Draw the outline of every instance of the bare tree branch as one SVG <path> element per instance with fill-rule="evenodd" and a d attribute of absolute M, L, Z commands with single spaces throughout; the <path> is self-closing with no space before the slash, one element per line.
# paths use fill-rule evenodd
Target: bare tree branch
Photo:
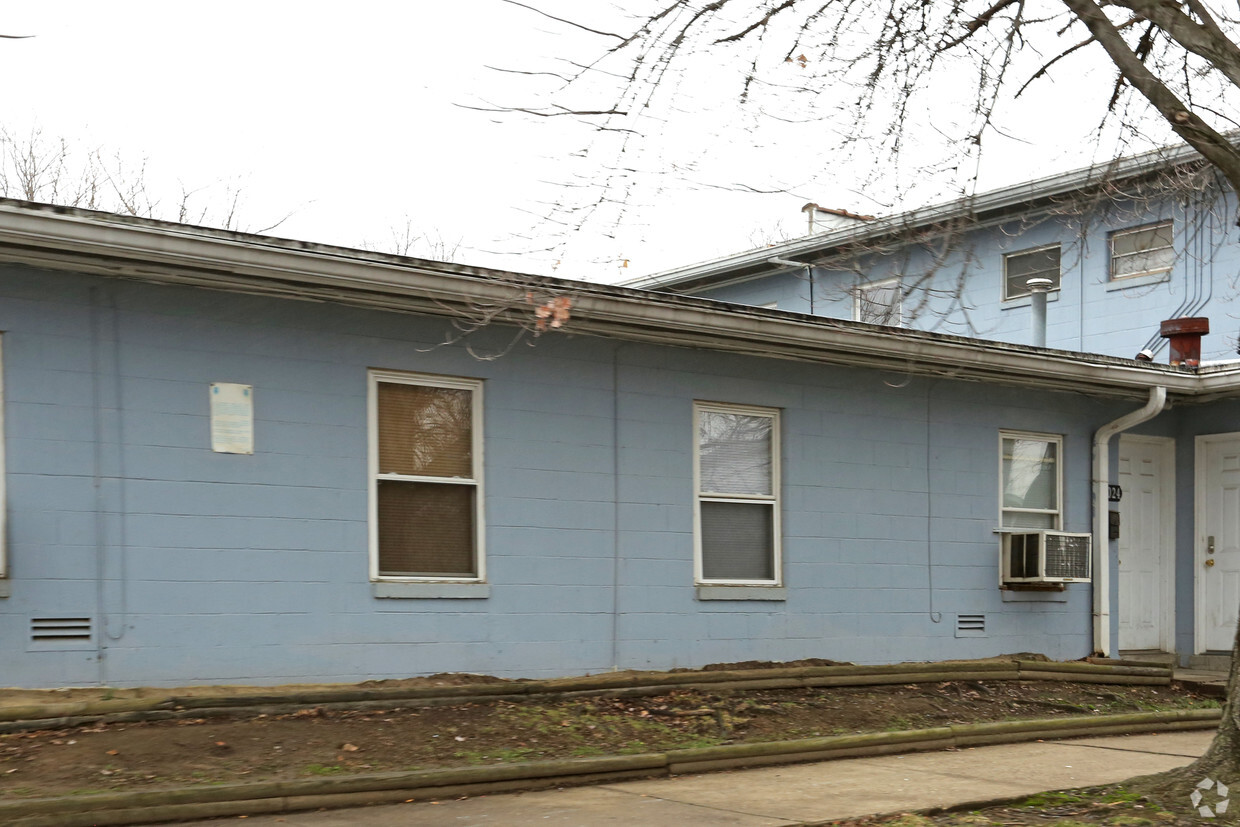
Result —
<path fill-rule="evenodd" d="M 626 39 L 622 36 L 615 33 L 601 31 L 564 18 L 555 16 L 533 6 L 513 0 L 504 0 L 502 1 L 528 10 L 558 22 L 566 24 L 590 33 L 602 36 L 615 38 L 622 41 Z"/>

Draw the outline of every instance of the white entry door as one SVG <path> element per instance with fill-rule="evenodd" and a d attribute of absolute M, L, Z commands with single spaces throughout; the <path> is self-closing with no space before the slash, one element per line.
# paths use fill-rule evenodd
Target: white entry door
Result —
<path fill-rule="evenodd" d="M 1122 434 L 1119 447 L 1119 483 L 1121 487 L 1118 583 L 1119 647 L 1121 651 L 1144 650 L 1172 651 L 1174 530 L 1174 440 Z"/>
<path fill-rule="evenodd" d="M 1196 522 L 1195 530 L 1196 612 L 1196 648 L 1198 652 L 1230 651 L 1236 632 L 1237 616 L 1240 611 L 1240 433 L 1198 436 L 1196 455 Z"/>

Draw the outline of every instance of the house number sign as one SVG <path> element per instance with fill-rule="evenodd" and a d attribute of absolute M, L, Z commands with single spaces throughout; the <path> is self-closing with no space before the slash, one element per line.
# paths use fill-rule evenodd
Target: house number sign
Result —
<path fill-rule="evenodd" d="M 1120 485 L 1110 484 L 1112 485 L 1108 485 L 1108 501 L 1111 502 L 1116 503 L 1121 501 L 1123 493 Z"/>
<path fill-rule="evenodd" d="M 221 453 L 253 454 L 253 386 L 231 383 L 211 383 L 210 388 L 210 426 L 212 451 Z"/>

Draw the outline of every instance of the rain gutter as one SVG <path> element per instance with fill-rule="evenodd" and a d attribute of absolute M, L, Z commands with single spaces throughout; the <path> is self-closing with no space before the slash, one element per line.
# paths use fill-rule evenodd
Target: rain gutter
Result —
<path fill-rule="evenodd" d="M 1109 441 L 1115 435 L 1154 418 L 1167 407 L 1167 387 L 1156 386 L 1149 389 L 1149 398 L 1144 407 L 1129 413 L 1103 426 L 1095 433 L 1092 466 L 1093 500 L 1093 611 L 1093 649 L 1095 654 L 1110 658 L 1113 654 L 1110 629 L 1110 548 L 1108 515 L 1109 507 L 1108 491 L 1110 462 Z"/>
<path fill-rule="evenodd" d="M 527 293 L 532 290 L 571 297 L 572 307 L 567 332 L 773 358 L 870 368 L 915 374 L 1144 399 L 1153 384 L 1185 397 L 1200 393 L 1202 377 L 1165 366 L 1120 359 L 873 325 L 613 286 L 548 278 L 144 220 L 0 200 L 0 261 L 149 281 L 424 314 L 471 318 L 483 308 L 495 323 L 530 324 Z M 1210 387 L 1215 395 L 1240 395 L 1240 368 L 1211 372 Z"/>
<path fill-rule="evenodd" d="M 722 258 L 683 267 L 623 282 L 625 286 L 647 289 L 674 290 L 678 287 L 715 276 L 725 276 L 748 267 L 759 266 L 772 257 L 812 256 L 837 246 L 865 241 L 893 233 L 964 218 L 976 221 L 993 212 L 1033 206 L 1032 202 L 1062 196 L 1101 182 L 1141 176 L 1161 168 L 1201 159 L 1196 151 L 1186 145 L 1156 150 L 1116 161 L 1078 169 L 982 194 L 866 222 L 862 225 L 841 228 Z M 764 274 L 755 273 L 735 280 L 745 280 Z"/>

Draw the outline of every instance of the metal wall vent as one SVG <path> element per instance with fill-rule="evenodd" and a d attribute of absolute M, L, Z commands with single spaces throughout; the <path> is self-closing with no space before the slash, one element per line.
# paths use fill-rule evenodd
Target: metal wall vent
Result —
<path fill-rule="evenodd" d="M 80 643 L 92 640 L 92 620 L 88 617 L 57 617 L 55 618 L 32 618 L 30 622 L 30 640 L 34 644 Z"/>
<path fill-rule="evenodd" d="M 985 614 L 958 614 L 956 625 L 956 636 L 961 637 L 986 636 Z"/>

